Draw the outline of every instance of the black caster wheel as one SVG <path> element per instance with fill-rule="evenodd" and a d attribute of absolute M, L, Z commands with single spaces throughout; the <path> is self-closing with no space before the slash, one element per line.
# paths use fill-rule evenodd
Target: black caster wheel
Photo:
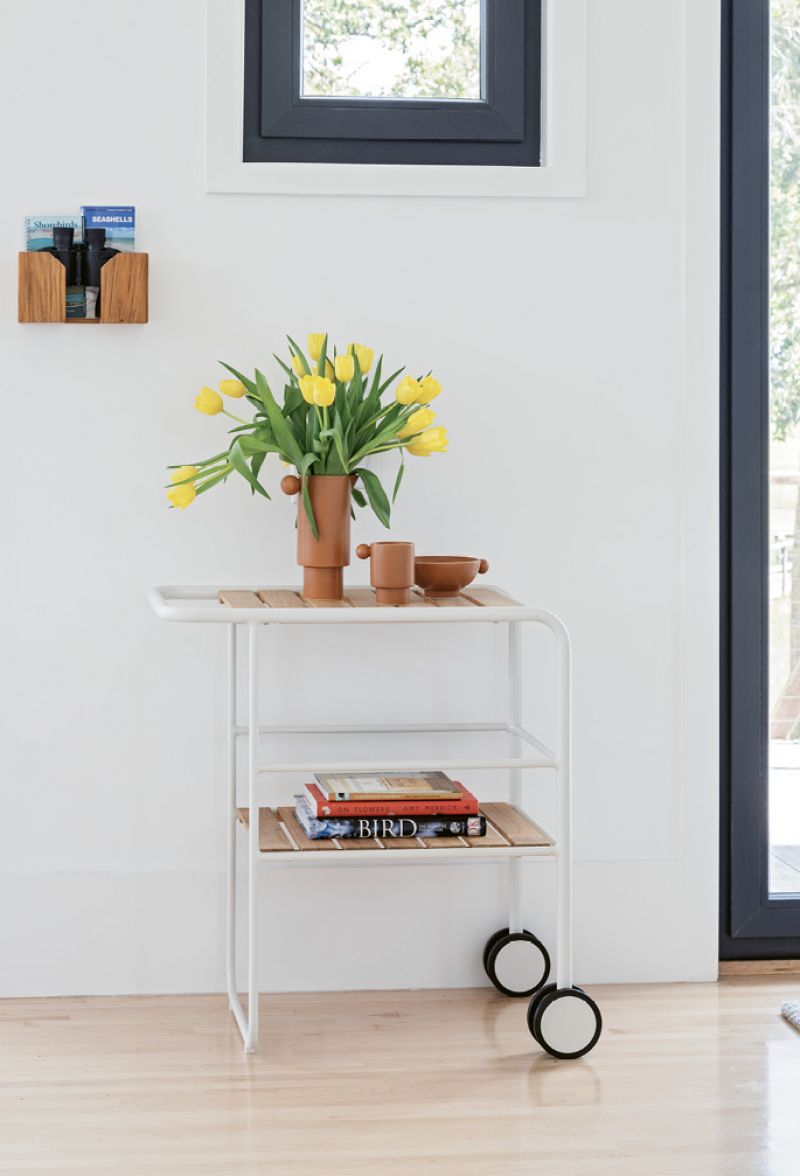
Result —
<path fill-rule="evenodd" d="M 592 1050 L 600 1037 L 602 1029 L 602 1017 L 599 1009 L 591 997 L 577 987 L 559 989 L 554 985 L 537 995 L 530 1003 L 527 1016 L 529 1030 L 541 1047 L 557 1059 L 570 1060 L 580 1058 Z"/>
<path fill-rule="evenodd" d="M 534 1029 L 534 1016 L 535 1008 L 545 995 L 555 991 L 558 986 L 554 983 L 543 985 L 532 997 L 528 1008 L 527 1017 L 529 1029 L 531 1033 L 538 1042 L 538 1038 Z"/>
<path fill-rule="evenodd" d="M 483 951 L 483 965 L 485 972 L 487 969 L 489 952 L 501 938 L 509 933 L 508 927 L 494 933 L 487 941 Z"/>
<path fill-rule="evenodd" d="M 530 997 L 546 982 L 550 968 L 550 960 L 546 948 L 533 934 L 527 931 L 512 933 L 505 929 L 494 934 L 488 941 L 484 950 L 484 966 L 487 976 L 498 990 L 506 995 L 514 997 Z"/>

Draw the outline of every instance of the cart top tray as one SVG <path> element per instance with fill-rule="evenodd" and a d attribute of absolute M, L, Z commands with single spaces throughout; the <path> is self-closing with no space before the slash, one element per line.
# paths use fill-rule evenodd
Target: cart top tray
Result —
<path fill-rule="evenodd" d="M 151 589 L 148 595 L 152 607 L 161 620 L 237 624 L 381 623 L 504 622 L 532 621 L 542 623 L 553 629 L 560 629 L 560 622 L 552 613 L 526 607 L 497 587 L 469 587 L 458 596 L 433 600 L 414 590 L 409 606 L 377 607 L 374 590 L 365 586 L 347 587 L 342 601 L 312 601 L 304 599 L 297 587 L 191 587 L 165 586 Z"/>
<path fill-rule="evenodd" d="M 379 839 L 309 839 L 298 822 L 291 807 L 259 808 L 259 851 L 263 854 L 286 853 L 317 853 L 336 854 L 349 851 L 382 850 L 388 851 L 473 849 L 478 850 L 508 850 L 533 849 L 540 852 L 554 849 L 554 842 L 545 831 L 511 805 L 504 803 L 486 803 L 480 809 L 487 821 L 487 834 L 482 837 L 458 837 Z M 249 824 L 249 810 L 241 808 L 237 810 L 238 819 L 247 828 Z"/>

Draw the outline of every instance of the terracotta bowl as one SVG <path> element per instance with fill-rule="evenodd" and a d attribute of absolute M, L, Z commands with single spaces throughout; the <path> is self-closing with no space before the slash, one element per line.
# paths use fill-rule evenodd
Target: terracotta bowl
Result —
<path fill-rule="evenodd" d="M 448 597 L 457 596 L 461 590 L 471 583 L 477 574 L 483 574 L 488 571 L 489 565 L 486 560 L 473 557 L 453 556 L 418 556 L 415 560 L 415 584 L 424 590 L 425 596 L 436 597 Z"/>

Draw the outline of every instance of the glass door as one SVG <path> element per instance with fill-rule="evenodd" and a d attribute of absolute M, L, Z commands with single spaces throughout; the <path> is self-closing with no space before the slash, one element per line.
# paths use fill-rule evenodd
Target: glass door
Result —
<path fill-rule="evenodd" d="M 728 0 L 724 14 L 723 49 L 722 431 L 723 435 L 723 786 L 721 954 L 724 958 L 800 956 L 800 0 Z"/>
<path fill-rule="evenodd" d="M 800 4 L 795 0 L 770 0 L 770 261 L 769 362 L 770 436 L 769 459 L 769 847 L 769 891 L 776 894 L 800 894 Z"/>

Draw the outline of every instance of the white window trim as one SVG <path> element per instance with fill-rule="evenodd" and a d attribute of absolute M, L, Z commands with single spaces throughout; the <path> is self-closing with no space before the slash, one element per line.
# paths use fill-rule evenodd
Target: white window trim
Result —
<path fill-rule="evenodd" d="M 207 0 L 206 141 L 206 190 L 210 193 L 399 196 L 583 197 L 586 190 L 586 0 L 543 0 L 543 68 L 544 72 L 542 162 L 540 167 L 286 163 L 243 163 L 242 158 L 244 62 L 244 0 Z"/>

